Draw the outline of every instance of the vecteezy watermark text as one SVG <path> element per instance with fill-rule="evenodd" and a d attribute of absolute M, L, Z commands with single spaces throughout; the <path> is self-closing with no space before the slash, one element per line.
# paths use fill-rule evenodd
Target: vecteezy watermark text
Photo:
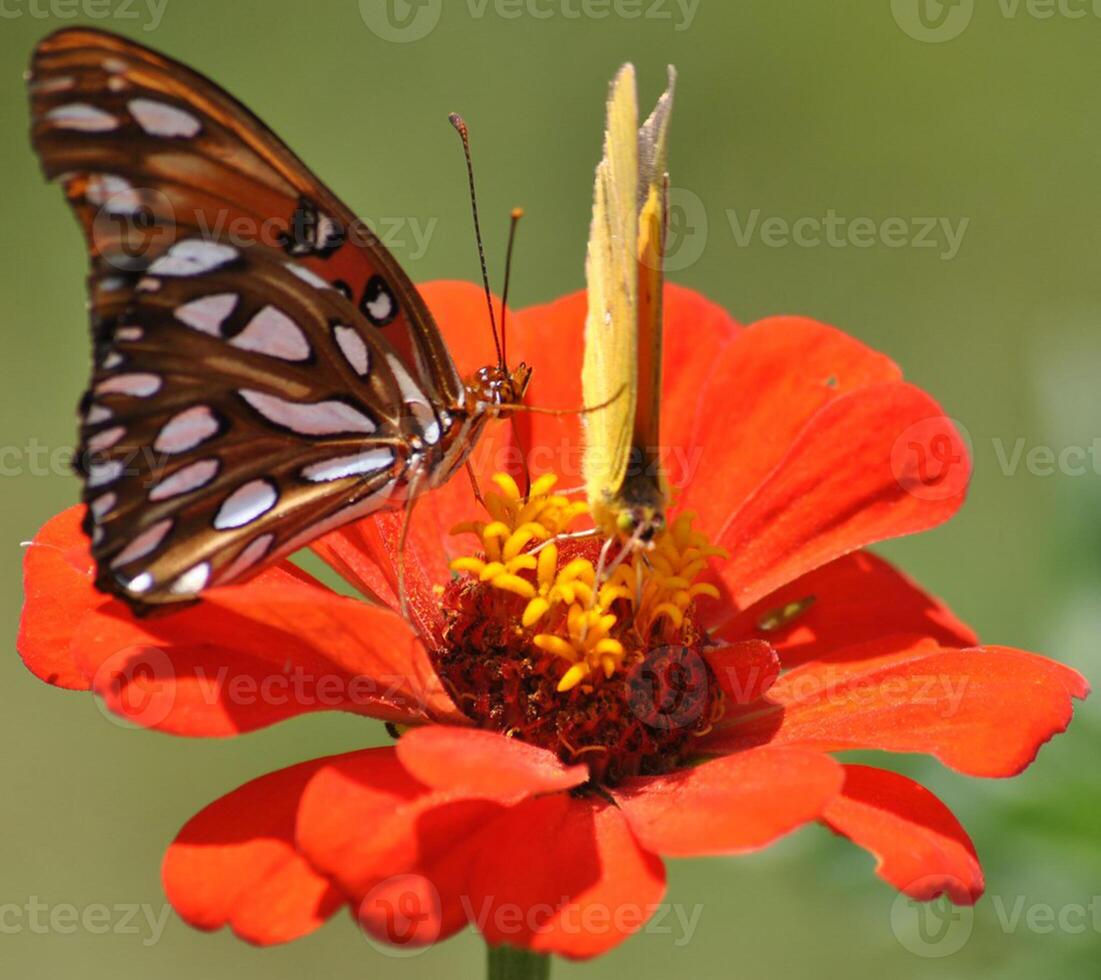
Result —
<path fill-rule="evenodd" d="M 540 23 L 553 20 L 576 21 L 602 21 L 612 19 L 630 22 L 640 20 L 665 22 L 678 32 L 689 30 L 695 20 L 701 0 L 466 0 L 461 4 L 457 0 L 447 5 L 449 15 L 459 10 L 475 21 L 492 16 L 507 22 L 527 21 Z M 364 24 L 381 39 L 398 43 L 408 43 L 422 39 L 432 32 L 441 20 L 444 8 L 443 0 L 359 0 L 359 11 Z"/>
<path fill-rule="evenodd" d="M 757 241 L 769 248 L 781 248 L 793 245 L 800 248 L 848 248 L 867 249 L 879 246 L 890 248 L 939 249 L 939 257 L 944 261 L 950 261 L 958 255 L 971 220 L 964 216 L 954 220 L 947 217 L 894 216 L 879 219 L 868 216 L 847 217 L 830 208 L 822 216 L 803 216 L 793 220 L 778 216 L 763 216 L 759 208 L 746 213 L 728 208 L 726 214 L 736 245 L 746 248 Z"/>
<path fill-rule="evenodd" d="M 137 936 L 145 947 L 159 943 L 171 911 L 170 905 L 155 906 L 147 903 L 91 903 L 81 906 L 70 903 L 49 903 L 36 896 L 31 896 L 24 901 L 0 903 L 0 934 L 9 935 L 28 933 L 39 935 L 72 935 L 80 932 L 95 935 Z"/>
<path fill-rule="evenodd" d="M 143 32 L 150 32 L 159 28 L 169 0 L 0 0 L 0 19 L 11 20 L 27 17 L 34 19 L 67 21 L 81 17 L 94 21 L 112 20 L 127 21 L 141 21 Z"/>

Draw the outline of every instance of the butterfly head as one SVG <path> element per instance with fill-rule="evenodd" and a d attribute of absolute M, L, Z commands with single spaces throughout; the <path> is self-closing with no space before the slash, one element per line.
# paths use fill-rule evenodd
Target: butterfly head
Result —
<path fill-rule="evenodd" d="M 647 465 L 629 470 L 619 492 L 611 503 L 609 514 L 619 535 L 634 542 L 640 546 L 648 548 L 665 529 L 666 494 L 663 488 L 663 481 L 656 466 Z M 641 455 L 632 450 L 632 459 L 641 460 Z"/>
<path fill-rule="evenodd" d="M 644 547 L 651 546 L 658 535 L 665 529 L 666 521 L 662 509 L 649 505 L 641 505 L 620 511 L 616 518 L 617 530 L 626 538 L 635 540 Z"/>
<path fill-rule="evenodd" d="M 468 391 L 477 405 L 491 414 L 499 417 L 507 415 L 510 409 L 521 404 L 530 381 L 532 369 L 522 361 L 516 368 L 510 369 L 501 365 L 486 366 L 478 370 L 467 385 Z"/>

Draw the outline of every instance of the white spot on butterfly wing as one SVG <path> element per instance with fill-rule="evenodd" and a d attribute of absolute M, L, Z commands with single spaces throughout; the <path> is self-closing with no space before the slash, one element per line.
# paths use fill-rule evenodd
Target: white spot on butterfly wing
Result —
<path fill-rule="evenodd" d="M 91 502 L 89 506 L 94 518 L 98 520 L 101 519 L 115 507 L 118 501 L 118 496 L 113 492 L 107 492 L 97 497 Z"/>
<path fill-rule="evenodd" d="M 395 355 L 387 354 L 387 361 L 396 380 L 404 402 L 408 406 L 420 429 L 423 439 L 430 445 L 434 445 L 440 439 L 440 425 L 426 395 L 413 380 L 400 361 Z"/>
<path fill-rule="evenodd" d="M 86 186 L 85 195 L 88 202 L 98 207 L 102 207 L 107 214 L 127 215 L 136 213 L 142 206 L 141 195 L 128 180 L 120 176 L 106 173 L 98 173 L 89 175 Z"/>
<path fill-rule="evenodd" d="M 364 289 L 360 304 L 361 310 L 374 325 L 383 326 L 391 322 L 397 315 L 397 302 L 384 279 L 376 275 L 369 280 Z"/>
<path fill-rule="evenodd" d="M 202 128 L 201 121 L 190 113 L 178 107 L 156 100 L 144 98 L 136 98 L 128 101 L 128 109 L 143 130 L 149 135 L 167 138 L 191 138 L 198 134 Z"/>
<path fill-rule="evenodd" d="M 112 351 L 105 356 L 102 362 L 102 367 L 108 370 L 113 369 L 121 365 L 124 361 L 124 357 L 116 351 Z"/>
<path fill-rule="evenodd" d="M 146 592 L 153 586 L 154 581 L 152 576 L 148 571 L 140 574 L 124 586 L 128 591 L 139 594 Z"/>
<path fill-rule="evenodd" d="M 157 483 L 149 493 L 148 499 L 155 502 L 181 495 L 203 487 L 215 478 L 220 468 L 220 461 L 214 457 L 200 460 L 185 466 Z"/>
<path fill-rule="evenodd" d="M 266 305 L 248 323 L 244 329 L 229 341 L 232 346 L 289 361 L 300 361 L 308 359 L 311 354 L 311 348 L 302 330 L 286 313 L 271 305 Z"/>
<path fill-rule="evenodd" d="M 60 128 L 86 132 L 106 132 L 118 128 L 119 123 L 115 116 L 95 106 L 84 103 L 72 103 L 56 107 L 45 114 L 44 119 Z"/>
<path fill-rule="evenodd" d="M 381 292 L 376 299 L 369 301 L 365 304 L 373 319 L 378 320 L 384 320 L 391 314 L 393 307 L 393 301 L 388 292 Z"/>
<path fill-rule="evenodd" d="M 301 280 L 318 289 L 335 289 L 331 284 L 306 267 L 297 263 L 291 262 L 286 264 L 288 270 Z"/>
<path fill-rule="evenodd" d="M 210 577 L 211 567 L 207 561 L 193 567 L 178 577 L 170 587 L 170 592 L 177 595 L 192 595 L 202 591 Z"/>
<path fill-rule="evenodd" d="M 318 217 L 316 235 L 316 243 L 319 247 L 324 248 L 338 238 L 339 234 L 337 226 L 333 220 L 323 212 L 319 212 Z"/>
<path fill-rule="evenodd" d="M 222 503 L 213 521 L 214 527 L 220 531 L 244 526 L 252 522 L 273 508 L 278 501 L 278 493 L 272 482 L 266 479 L 257 479 L 244 484 L 231 493 Z"/>
<path fill-rule="evenodd" d="M 395 456 L 391 448 L 372 448 L 361 453 L 337 457 L 305 466 L 301 472 L 302 477 L 311 482 L 327 482 L 351 476 L 366 475 L 392 466 Z"/>
<path fill-rule="evenodd" d="M 28 85 L 28 90 L 33 93 L 38 94 L 54 93 L 55 92 L 68 90 L 75 86 L 75 78 L 72 76 L 54 76 L 56 77 L 39 79 L 31 81 Z"/>
<path fill-rule="evenodd" d="M 333 328 L 334 337 L 340 350 L 356 374 L 362 377 L 367 375 L 370 370 L 370 354 L 369 349 L 357 330 L 349 326 L 337 324 Z"/>
<path fill-rule="evenodd" d="M 86 424 L 92 425 L 108 420 L 113 417 L 110 409 L 104 406 L 93 403 L 89 408 L 86 414 L 85 419 Z"/>
<path fill-rule="evenodd" d="M 88 469 L 87 482 L 88 487 L 93 488 L 110 483 L 117 479 L 122 475 L 125 463 L 121 460 L 110 460 L 104 462 L 91 464 Z"/>
<path fill-rule="evenodd" d="M 174 316 L 177 320 L 192 328 L 219 338 L 222 324 L 235 308 L 238 301 L 238 295 L 234 293 L 218 293 L 209 295 L 184 303 L 175 309 Z"/>
<path fill-rule="evenodd" d="M 155 439 L 153 449 L 158 452 L 169 453 L 187 452 L 218 433 L 220 426 L 212 410 L 207 405 L 197 405 L 183 411 L 172 417 L 162 428 Z"/>
<path fill-rule="evenodd" d="M 116 568 L 145 557 L 153 551 L 162 543 L 172 526 L 173 521 L 170 517 L 157 522 L 131 540 L 111 561 L 111 567 Z"/>
<path fill-rule="evenodd" d="M 128 373 L 116 375 L 101 382 L 95 388 L 96 394 L 118 394 L 142 398 L 148 397 L 159 391 L 162 381 L 158 375 L 150 373 Z"/>
<path fill-rule="evenodd" d="M 143 337 L 144 333 L 143 328 L 136 326 L 122 326 L 115 329 L 115 340 L 122 342 L 127 342 L 140 341 Z"/>
<path fill-rule="evenodd" d="M 304 403 L 289 401 L 258 391 L 243 389 L 238 392 L 246 402 L 269 421 L 303 435 L 330 435 L 346 433 L 374 434 L 377 427 L 369 417 L 346 403 L 337 401 L 323 401 L 315 403 Z"/>
<path fill-rule="evenodd" d="M 165 254 L 154 261 L 149 267 L 148 272 L 152 275 L 177 276 L 194 276 L 212 271 L 235 259 L 239 254 L 237 249 L 225 244 L 197 239 L 186 239 L 171 246 Z"/>
<path fill-rule="evenodd" d="M 274 534 L 268 533 L 256 538 L 249 543 L 219 575 L 218 580 L 220 584 L 228 583 L 239 577 L 256 564 L 267 554 L 274 540 Z"/>
<path fill-rule="evenodd" d="M 91 453 L 100 452 L 110 448 L 120 441 L 126 433 L 126 429 L 122 426 L 115 426 L 95 434 L 88 439 L 87 444 L 87 448 Z"/>

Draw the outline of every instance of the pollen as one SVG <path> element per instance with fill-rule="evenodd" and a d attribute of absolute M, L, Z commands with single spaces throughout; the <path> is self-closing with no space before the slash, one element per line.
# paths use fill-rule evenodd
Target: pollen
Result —
<path fill-rule="evenodd" d="M 444 589 L 445 643 L 437 655 L 437 668 L 459 705 L 477 723 L 553 749 L 567 761 L 586 761 L 595 777 L 608 782 L 634 773 L 664 771 L 691 740 L 710 726 L 721 698 L 698 651 L 710 642 L 694 617 L 697 601 L 720 596 L 713 584 L 700 580 L 712 559 L 726 556 L 693 526 L 693 514 L 681 513 L 647 548 L 633 548 L 592 529 L 586 503 L 556 491 L 556 475 L 539 476 L 525 496 L 511 476 L 497 473 L 484 499 L 486 518 L 460 523 L 451 533 L 475 538 L 473 551 L 450 562 L 455 579 Z M 662 716 L 664 701 L 693 710 L 672 724 Z M 692 691 L 672 688 L 694 684 Z"/>

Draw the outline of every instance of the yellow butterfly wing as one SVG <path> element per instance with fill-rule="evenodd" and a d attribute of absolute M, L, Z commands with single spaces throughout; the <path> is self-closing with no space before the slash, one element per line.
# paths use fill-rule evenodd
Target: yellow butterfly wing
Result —
<path fill-rule="evenodd" d="M 607 533 L 627 533 L 648 541 L 663 525 L 668 494 L 657 460 L 660 420 L 662 259 L 665 236 L 667 131 L 675 76 L 670 68 L 669 87 L 640 131 L 634 68 L 626 64 L 613 80 L 608 99 L 604 154 L 596 173 L 592 223 L 586 264 L 588 299 L 582 381 L 584 404 L 593 409 L 584 416 L 586 442 L 582 465 L 588 499 L 596 523 Z"/>

